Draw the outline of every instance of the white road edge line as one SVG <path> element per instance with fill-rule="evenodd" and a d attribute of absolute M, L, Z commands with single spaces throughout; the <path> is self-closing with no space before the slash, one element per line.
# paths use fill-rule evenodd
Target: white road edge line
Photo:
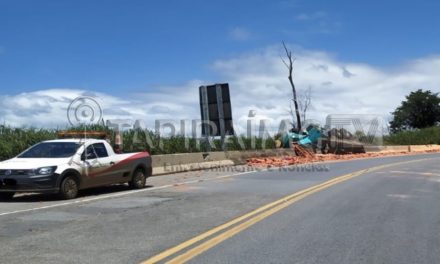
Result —
<path fill-rule="evenodd" d="M 131 191 L 127 192 L 111 194 L 112 195 L 106 195 L 90 198 L 61 203 L 44 206 L 32 208 L 13 211 L 8 212 L 0 213 L 0 216 L 2 216 L 20 213 L 25 212 L 35 211 L 44 209 L 48 209 L 58 207 L 76 204 L 80 204 L 93 201 L 116 197 L 125 195 L 132 194 L 148 190 L 150 191 L 172 187 L 174 185 L 163 185 L 165 186 L 161 186 L 144 189 Z"/>
<path fill-rule="evenodd" d="M 96 197 L 77 200 L 69 202 L 60 203 L 44 206 L 38 207 L 19 210 L 1 213 L 0 212 L 0 216 L 12 215 L 13 214 L 36 211 L 45 209 L 49 209 L 58 207 L 85 203 L 104 199 L 111 198 L 143 192 L 164 189 L 183 185 L 190 184 L 198 183 L 204 181 L 210 181 L 222 178 L 225 178 L 237 176 L 250 173 L 258 172 L 260 171 L 251 171 L 249 172 L 243 172 L 235 174 L 227 175 L 220 176 L 208 179 L 193 180 L 172 184 L 148 188 L 137 190 L 121 192 L 112 194 L 104 195 Z"/>

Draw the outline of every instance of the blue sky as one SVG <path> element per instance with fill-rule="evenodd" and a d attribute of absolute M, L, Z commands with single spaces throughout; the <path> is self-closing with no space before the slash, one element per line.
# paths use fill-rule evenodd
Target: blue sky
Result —
<path fill-rule="evenodd" d="M 119 88 L 134 92 L 154 89 L 161 86 L 177 85 L 189 79 L 222 79 L 210 67 L 214 60 L 229 58 L 268 46 L 278 44 L 282 40 L 312 50 L 322 50 L 333 54 L 342 59 L 362 62 L 380 66 L 393 66 L 411 59 L 440 52 L 440 35 L 436 29 L 440 24 L 440 1 L 370 1 L 361 3 L 357 1 L 181 1 L 66 1 L 61 0 L 47 1 L 2 1 L 0 3 L 0 92 L 8 94 L 57 87 L 72 87 L 120 94 Z"/>
<path fill-rule="evenodd" d="M 67 107 L 65 100 L 66 94 L 72 100 L 78 95 L 91 94 L 101 99 L 111 110 L 104 111 L 119 117 L 129 115 L 165 118 L 167 112 L 180 113 L 182 118 L 199 118 L 197 88 L 201 83 L 230 82 L 235 119 L 246 115 L 249 108 L 257 109 L 263 117 L 280 116 L 288 111 L 282 107 L 289 106 L 289 87 L 285 77 L 285 71 L 279 57 L 282 53 L 281 44 L 283 40 L 293 48 L 298 59 L 296 63 L 296 79 L 300 92 L 310 86 L 314 92 L 311 114 L 315 111 L 322 118 L 322 112 L 352 112 L 355 108 L 361 113 L 373 112 L 388 115 L 409 91 L 421 88 L 438 91 L 440 63 L 440 34 L 438 34 L 440 1 L 304 1 L 300 0 L 210 1 L 166 1 L 56 0 L 50 1 L 0 0 L 0 122 L 21 125 L 52 126 L 60 112 L 52 109 L 59 102 L 59 108 L 64 111 Z M 336 98 L 351 98 L 350 104 L 336 104 Z M 271 98 L 284 98 L 282 103 Z M 118 116 L 115 108 L 121 109 Z M 334 98 L 328 98 L 330 92 Z"/>

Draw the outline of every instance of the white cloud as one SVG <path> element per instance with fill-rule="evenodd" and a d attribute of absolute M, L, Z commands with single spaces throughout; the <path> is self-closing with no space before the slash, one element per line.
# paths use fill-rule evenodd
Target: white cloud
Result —
<path fill-rule="evenodd" d="M 197 92 L 197 88 L 200 84 L 200 81 L 190 81 L 187 87 L 169 88 L 162 88 L 158 91 L 153 93 L 127 95 L 127 97 L 122 98 L 99 92 L 87 91 L 75 89 L 51 89 L 13 95 L 0 95 L 0 122 L 12 126 L 54 127 L 65 128 L 69 126 L 68 115 L 67 113 L 70 103 L 76 98 L 84 96 L 91 97 L 96 100 L 102 110 L 104 120 L 115 119 L 124 119 L 141 120 L 150 127 L 154 127 L 155 119 L 178 119 L 182 118 L 186 119 L 195 118 L 198 106 L 193 104 L 195 96 L 192 94 Z M 93 107 L 97 114 L 99 108 Z M 175 93 L 178 88 L 179 92 Z"/>
<path fill-rule="evenodd" d="M 312 86 L 312 107 L 309 112 L 308 117 L 324 122 L 327 114 L 379 114 L 387 118 L 390 112 L 395 109 L 409 92 L 418 89 L 428 89 L 439 93 L 440 74 L 440 56 L 427 57 L 408 62 L 397 67 L 385 69 L 358 62 L 342 61 L 324 52 L 297 49 L 294 73 L 295 84 L 300 92 Z M 0 95 L 0 122 L 16 126 L 63 127 L 67 126 L 66 110 L 71 100 L 81 95 L 94 96 L 102 107 L 105 119 L 142 119 L 148 127 L 153 128 L 155 119 L 164 119 L 175 120 L 200 118 L 198 87 L 211 81 L 194 80 L 177 87 L 160 87 L 153 92 L 134 94 L 129 94 L 123 98 L 103 93 L 69 89 L 54 89 L 11 95 Z M 282 51 L 279 47 L 270 47 L 259 51 L 243 55 L 237 58 L 218 60 L 213 63 L 213 69 L 221 79 L 230 82 L 233 115 L 238 133 L 244 133 L 249 110 L 255 110 L 257 115 L 254 119 L 272 119 L 272 130 L 276 129 L 281 119 L 289 118 L 288 110 L 291 91 L 287 78 L 287 71 L 280 58 Z"/>
<path fill-rule="evenodd" d="M 310 13 L 302 13 L 296 16 L 296 19 L 302 21 L 309 21 L 318 20 L 326 17 L 327 15 L 327 13 L 322 11 L 316 11 L 318 12 Z"/>
<path fill-rule="evenodd" d="M 236 27 L 230 31 L 229 34 L 230 38 L 236 41 L 245 41 L 250 39 L 251 35 L 251 34 L 249 31 L 242 27 Z"/>

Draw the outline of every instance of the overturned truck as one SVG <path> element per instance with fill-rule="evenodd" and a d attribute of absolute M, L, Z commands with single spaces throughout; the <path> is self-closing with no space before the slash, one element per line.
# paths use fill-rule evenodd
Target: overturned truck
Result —
<path fill-rule="evenodd" d="M 343 154 L 350 153 L 365 153 L 365 147 L 352 133 L 347 130 L 343 128 L 339 129 L 333 128 L 328 131 L 326 136 L 321 138 L 321 152 L 323 153 Z"/>
<path fill-rule="evenodd" d="M 333 128 L 325 131 L 325 130 L 317 126 L 311 125 L 307 127 L 306 131 L 300 132 L 293 130 L 283 136 L 282 145 L 286 148 L 293 148 L 298 155 L 303 155 L 305 150 L 309 153 L 317 153 L 317 149 L 323 154 L 331 153 L 332 154 L 365 153 L 365 148 L 358 138 L 354 136 L 351 132 L 343 128 Z"/>

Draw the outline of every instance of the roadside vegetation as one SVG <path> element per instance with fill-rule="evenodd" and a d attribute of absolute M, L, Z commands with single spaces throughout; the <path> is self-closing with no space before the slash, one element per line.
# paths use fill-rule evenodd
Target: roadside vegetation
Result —
<path fill-rule="evenodd" d="M 411 92 L 392 113 L 393 119 L 390 123 L 391 134 L 384 137 L 384 144 L 389 145 L 415 145 L 440 144 L 440 98 L 438 93 L 434 93 L 429 90 L 425 91 L 419 88 L 419 90 Z"/>
<path fill-rule="evenodd" d="M 436 144 L 440 144 L 440 127 L 436 126 L 437 127 L 432 127 L 419 129 L 410 131 L 404 131 L 395 133 L 384 137 L 384 145 L 417 145 Z"/>
<path fill-rule="evenodd" d="M 0 160 L 4 160 L 14 156 L 21 152 L 30 146 L 43 140 L 53 139 L 57 137 L 55 131 L 43 129 L 38 129 L 30 128 L 26 129 L 18 128 L 13 128 L 5 126 L 0 126 Z"/>
<path fill-rule="evenodd" d="M 196 152 L 201 152 L 207 149 L 207 143 L 202 139 L 196 139 L 182 136 L 162 137 L 149 130 L 127 130 L 122 132 L 123 144 L 123 152 L 149 151 L 152 155 L 161 154 L 166 154 Z M 13 128 L 6 126 L 0 126 L 0 160 L 8 159 L 15 156 L 27 148 L 41 141 L 53 139 L 57 138 L 57 133 L 62 130 L 52 129 L 18 128 Z M 264 139 L 260 138 L 248 138 L 241 136 L 228 137 L 227 150 L 244 150 L 271 149 L 275 149 L 275 141 L 271 138 Z M 106 132 L 113 146 L 115 135 L 115 131 L 107 127 L 98 125 L 84 127 L 77 127 L 69 129 L 69 131 L 97 131 Z M 211 151 L 221 151 L 221 140 L 214 139 L 211 145 Z"/>
<path fill-rule="evenodd" d="M 393 119 L 390 123 L 391 132 L 394 133 L 405 131 L 410 131 L 416 129 L 422 129 L 437 126 L 440 122 L 440 98 L 438 93 L 434 93 L 429 90 L 425 91 L 419 89 L 419 90 L 411 92 L 392 113 Z"/>

